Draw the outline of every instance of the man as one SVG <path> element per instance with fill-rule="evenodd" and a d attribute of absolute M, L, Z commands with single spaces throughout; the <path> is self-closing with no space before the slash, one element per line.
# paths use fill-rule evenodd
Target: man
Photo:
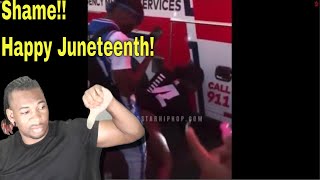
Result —
<path fill-rule="evenodd" d="M 140 107 L 153 113 L 156 115 L 176 115 L 174 116 L 183 115 L 190 115 L 191 109 L 189 103 L 189 95 L 194 92 L 201 87 L 202 83 L 204 79 L 204 74 L 202 69 L 194 64 L 191 63 L 183 66 L 177 67 L 172 71 L 163 67 L 157 74 L 155 74 L 149 82 L 149 83 L 144 86 L 140 87 L 137 91 L 138 103 Z"/>
<path fill-rule="evenodd" d="M 97 83 L 102 84 L 106 87 L 112 87 L 114 93 L 118 100 L 123 104 L 139 118 L 140 114 L 137 110 L 135 99 L 135 91 L 151 60 L 151 57 L 147 57 L 135 70 L 132 69 L 130 56 L 118 56 L 113 55 L 109 57 L 98 57 L 98 60 L 89 60 L 89 86 L 93 85 Z M 107 14 L 106 18 L 95 19 L 91 21 L 88 30 L 90 36 L 92 40 L 96 40 L 93 38 L 98 34 L 105 41 L 109 41 L 114 42 L 119 41 L 124 42 L 129 40 L 127 34 L 129 33 L 142 22 L 144 16 L 143 7 L 140 1 L 134 0 L 115 0 L 107 5 Z M 122 147 L 121 150 L 128 165 L 129 174 L 128 175 L 130 179 L 145 179 L 146 157 L 146 145 L 143 139 L 138 142 L 137 141 L 135 146 Z"/>
<path fill-rule="evenodd" d="M 184 66 L 177 67 L 172 71 L 165 68 L 160 68 L 160 71 L 154 75 L 147 85 L 140 87 L 137 91 L 137 101 L 139 106 L 143 109 L 142 114 L 146 126 L 150 135 L 150 139 L 154 139 L 149 144 L 148 151 L 151 158 L 158 161 L 158 168 L 156 172 L 152 172 L 159 178 L 190 178 L 189 173 L 186 169 L 191 169 L 192 159 L 188 159 L 188 148 L 184 132 L 184 128 L 189 118 L 193 114 L 189 102 L 189 95 L 195 92 L 201 86 L 204 79 L 204 74 L 202 69 L 194 64 L 191 63 Z"/>
<path fill-rule="evenodd" d="M 102 37 L 104 41 L 109 41 L 114 42 L 119 41 L 124 42 L 129 40 L 127 34 L 129 33 L 142 22 L 144 14 L 142 5 L 139 1 L 133 0 L 116 0 L 111 3 L 107 4 L 107 14 L 106 18 L 101 18 L 92 20 L 88 28 L 89 35 L 93 36 L 94 35 L 104 28 L 110 27 L 107 32 L 102 33 L 101 37 Z M 113 55 L 109 57 L 99 57 L 103 61 L 99 64 L 103 63 L 103 71 L 105 71 L 105 77 L 109 79 L 115 83 L 120 92 L 120 96 L 128 98 L 135 93 L 135 89 L 139 83 L 145 72 L 151 60 L 151 57 L 146 57 L 143 62 L 139 65 L 135 71 L 132 70 L 131 61 L 131 56 L 118 56 Z M 89 70 L 89 76 L 95 72 L 90 73 L 90 68 Z M 92 84 L 91 82 L 88 83 Z"/>
<path fill-rule="evenodd" d="M 96 121 L 91 129 L 87 129 L 87 119 L 81 118 L 65 121 L 49 121 L 49 111 L 47 103 L 42 90 L 37 81 L 25 76 L 16 79 L 9 83 L 5 89 L 4 96 L 4 110 L 8 121 L 19 129 L 15 134 L 0 142 L 0 180 L 8 180 L 21 179 L 28 180 L 63 179 L 86 180 L 100 179 L 99 166 L 99 161 L 101 149 L 118 145 L 131 143 L 144 136 L 144 128 L 135 116 L 113 97 L 109 90 L 99 85 L 96 85 L 87 90 L 82 97 L 84 104 L 91 112 L 106 110 L 111 113 L 113 119 L 110 121 Z"/>

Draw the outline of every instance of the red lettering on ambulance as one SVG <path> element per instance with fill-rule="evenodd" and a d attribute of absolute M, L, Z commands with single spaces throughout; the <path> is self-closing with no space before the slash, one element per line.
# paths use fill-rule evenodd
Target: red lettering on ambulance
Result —
<path fill-rule="evenodd" d="M 215 83 L 212 82 L 208 83 L 208 85 L 209 89 L 213 89 L 214 85 L 214 84 Z"/>
<path fill-rule="evenodd" d="M 229 94 L 230 94 L 229 87 L 230 86 L 222 86 L 221 91 L 222 92 Z"/>

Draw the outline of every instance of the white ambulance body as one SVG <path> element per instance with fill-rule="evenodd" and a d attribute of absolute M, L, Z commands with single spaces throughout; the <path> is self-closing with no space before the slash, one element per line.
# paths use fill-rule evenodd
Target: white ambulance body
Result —
<path fill-rule="evenodd" d="M 173 68 L 177 66 L 187 64 L 190 60 L 199 65 L 203 69 L 205 76 L 204 82 L 202 87 L 195 95 L 192 99 L 194 110 L 210 118 L 221 121 L 228 122 L 232 121 L 232 30 L 232 7 L 231 0 L 141 0 L 144 7 L 145 17 L 143 23 L 133 32 L 139 34 L 148 34 L 156 27 L 160 27 L 163 33 L 155 49 L 155 54 L 164 59 L 164 65 L 169 68 Z M 109 0 L 88 0 L 88 11 L 89 9 L 88 21 L 94 18 L 103 17 L 106 15 L 105 5 Z M 147 72 L 149 79 L 153 74 L 151 64 L 148 68 Z M 136 58 L 141 60 L 142 58 Z"/>

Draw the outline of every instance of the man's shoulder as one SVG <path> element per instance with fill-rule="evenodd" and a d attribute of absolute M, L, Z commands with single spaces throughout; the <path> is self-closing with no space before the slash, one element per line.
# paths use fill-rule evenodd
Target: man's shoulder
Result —
<path fill-rule="evenodd" d="M 74 119 L 60 120 L 51 121 L 48 123 L 50 123 L 49 125 L 52 129 L 53 134 L 57 135 L 58 136 L 65 135 L 67 136 L 81 133 L 80 134 L 85 132 L 87 128 L 87 119 L 85 118 L 72 118 Z"/>
<path fill-rule="evenodd" d="M 5 147 L 13 141 L 15 135 L 16 134 L 12 135 L 6 138 L 7 139 L 0 140 L 0 145 L 1 149 L 3 147 Z"/>
<path fill-rule="evenodd" d="M 15 137 L 17 136 L 16 133 L 18 133 L 17 131 L 15 134 L 11 135 L 5 139 L 1 140 L 0 143 L 0 155 L 2 158 L 2 155 L 7 153 L 9 150 L 9 149 L 13 150 L 11 149 L 13 146 Z"/>
<path fill-rule="evenodd" d="M 114 22 L 112 20 L 101 18 L 96 18 L 98 19 L 93 19 L 89 22 L 88 26 L 89 30 L 100 29 L 104 27 L 108 27 L 108 26 L 112 27 L 117 30 L 120 30 L 119 26 Z"/>
<path fill-rule="evenodd" d="M 50 123 L 57 126 L 71 126 L 81 124 L 87 123 L 86 122 L 87 119 L 85 118 L 72 118 L 74 119 L 60 120 L 55 120 L 48 122 Z"/>
<path fill-rule="evenodd" d="M 128 41 L 129 39 L 127 35 L 120 31 L 116 31 L 114 32 L 110 35 L 109 40 L 112 42 L 118 41 L 125 42 L 123 41 Z"/>

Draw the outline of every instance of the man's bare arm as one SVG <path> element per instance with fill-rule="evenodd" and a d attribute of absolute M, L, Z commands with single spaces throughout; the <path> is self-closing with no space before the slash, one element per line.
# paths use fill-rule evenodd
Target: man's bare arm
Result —
<path fill-rule="evenodd" d="M 90 114 L 95 114 L 97 115 L 101 112 L 106 109 L 113 117 L 112 121 L 100 121 L 99 123 L 98 134 L 97 147 L 107 147 L 119 145 L 126 144 L 133 142 L 139 139 L 144 135 L 145 131 L 143 127 L 139 121 L 135 116 L 113 97 L 109 90 L 99 85 L 95 85 L 86 91 L 83 97 L 83 101 L 86 107 L 90 109 Z"/>
<path fill-rule="evenodd" d="M 113 99 L 110 104 L 107 110 L 113 117 L 112 121 L 100 121 L 99 127 L 97 147 L 110 147 L 118 145 L 132 143 L 139 139 L 144 135 L 145 131 L 143 127 L 137 118 L 128 110 L 120 103 L 115 99 Z"/>

